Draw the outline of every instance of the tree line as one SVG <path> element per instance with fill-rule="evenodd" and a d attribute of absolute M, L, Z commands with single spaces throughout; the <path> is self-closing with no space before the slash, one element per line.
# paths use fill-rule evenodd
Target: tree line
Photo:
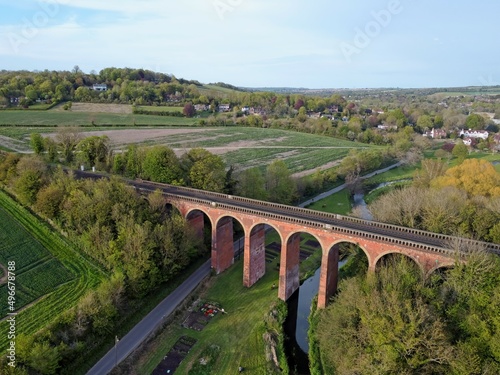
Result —
<path fill-rule="evenodd" d="M 207 253 L 202 240 L 197 237 L 184 219 L 174 212 L 169 212 L 159 191 L 150 194 L 146 197 L 138 195 L 135 190 L 116 178 L 93 180 L 79 180 L 59 167 L 49 167 L 40 156 L 21 156 L 14 154 L 0 153 L 0 184 L 37 213 L 51 222 L 57 229 L 66 234 L 77 247 L 105 270 L 110 278 L 79 301 L 76 307 L 70 309 L 43 331 L 33 336 L 20 335 L 16 341 L 18 360 L 26 368 L 45 374 L 54 374 L 100 344 L 104 337 L 119 324 L 122 316 L 127 316 L 131 307 L 156 288 L 170 281 L 194 260 Z"/>
<path fill-rule="evenodd" d="M 314 318 L 317 322 L 314 336 L 319 349 L 315 351 L 312 374 L 451 374 L 495 374 L 500 372 L 500 276 L 500 261 L 498 256 L 484 253 L 477 249 L 467 249 L 471 252 L 466 263 L 458 261 L 452 269 L 442 272 L 437 272 L 425 279 L 416 265 L 402 256 L 394 258 L 371 274 L 364 274 L 340 281 L 339 292 L 329 307 L 316 313 Z"/>
<path fill-rule="evenodd" d="M 422 168 L 416 173 L 412 185 L 392 190 L 369 205 L 371 211 L 375 220 L 383 222 L 445 234 L 462 236 L 491 242 L 500 243 L 500 176 L 489 161 L 474 159 L 466 159 L 456 166 L 448 169 L 443 161 L 434 159 L 427 159 L 422 161 Z"/>

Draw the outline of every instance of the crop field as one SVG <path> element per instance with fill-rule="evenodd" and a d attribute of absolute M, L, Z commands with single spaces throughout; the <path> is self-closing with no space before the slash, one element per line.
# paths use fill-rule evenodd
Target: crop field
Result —
<path fill-rule="evenodd" d="M 82 137 L 94 135 L 105 135 L 109 137 L 113 148 L 117 150 L 123 150 L 130 144 L 136 144 L 142 146 L 166 145 L 174 149 L 179 156 L 196 147 L 202 147 L 222 157 L 227 165 L 233 165 L 237 171 L 256 166 L 263 168 L 274 160 L 283 159 L 292 173 L 298 173 L 297 178 L 312 173 L 317 169 L 329 169 L 346 156 L 350 149 L 373 148 L 374 146 L 323 136 L 276 129 L 233 127 L 208 128 L 204 127 L 158 127 L 146 128 L 126 127 L 98 127 L 94 128 L 82 127 Z M 56 127 L 39 128 L 33 127 L 0 127 L 0 144 L 8 148 L 9 144 L 18 146 L 17 142 L 22 142 L 25 150 L 29 150 L 29 133 L 34 132 L 55 136 Z M 10 144 L 6 140 L 11 140 Z"/>
<path fill-rule="evenodd" d="M 156 129 L 135 131 L 131 130 L 129 136 L 125 134 L 127 130 L 106 132 L 115 148 L 122 149 L 128 144 L 133 143 L 146 146 L 159 145 L 166 145 L 172 148 L 180 155 L 196 147 L 202 147 L 222 157 L 228 165 L 232 165 L 237 169 L 243 169 L 256 166 L 264 167 L 277 159 L 283 159 L 292 173 L 307 171 L 313 173 L 315 169 L 339 160 L 346 156 L 351 148 L 367 148 L 371 146 L 333 138 L 276 129 L 271 129 L 236 127 L 225 127 L 223 128 L 191 128 L 184 131 L 180 129 Z M 93 136 L 100 132 L 92 132 Z M 151 138 L 147 133 L 151 131 Z"/>
<path fill-rule="evenodd" d="M 198 123 L 198 119 L 193 119 L 181 117 L 158 116 L 152 115 L 138 115 L 123 113 L 83 112 L 61 111 L 54 110 L 42 111 L 2 110 L 0 113 L 0 126 L 120 126 L 149 126 L 163 125 L 176 126 L 192 126 Z"/>
<path fill-rule="evenodd" d="M 31 334 L 43 328 L 63 312 L 74 305 L 80 297 L 99 283 L 104 274 L 75 251 L 67 241 L 60 237 L 47 226 L 15 202 L 4 193 L 0 191 L 0 263 L 4 265 L 9 261 L 16 261 L 15 283 L 16 291 L 16 333 L 22 333 Z M 5 318 L 7 311 L 7 304 L 2 302 L 0 310 L 0 319 Z M 1 298 L 6 301 L 7 292 L 5 284 L 0 287 Z M 4 349 L 7 345 L 7 335 L 0 337 L 0 348 Z M 4 319 L 0 324 L 0 330 L 7 332 L 7 323 Z"/>

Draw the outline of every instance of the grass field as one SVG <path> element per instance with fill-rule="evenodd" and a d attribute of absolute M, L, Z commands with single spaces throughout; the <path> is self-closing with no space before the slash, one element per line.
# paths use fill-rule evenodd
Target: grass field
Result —
<path fill-rule="evenodd" d="M 79 298 L 97 285 L 103 277 L 103 273 L 91 264 L 72 248 L 71 244 L 67 242 L 29 212 L 11 199 L 4 192 L 0 191 L 0 222 L 2 246 L 0 250 L 0 262 L 5 263 L 12 260 L 16 261 L 16 310 L 29 303 L 37 301 L 19 312 L 16 321 L 16 333 L 32 334 L 45 327 L 67 309 L 75 305 Z M 8 342 L 7 335 L 2 335 L 0 339 L 0 349 L 6 349 Z M 5 333 L 8 329 L 8 324 L 4 319 L 0 324 L 0 330 Z M 6 291 L 3 285 L 1 291 L 3 301 L 6 301 Z M 4 303 L 2 303 L 2 317 L 5 317 Z"/>
<path fill-rule="evenodd" d="M 38 111 L 2 110 L 0 113 L 0 126 L 121 126 L 155 126 L 159 125 L 180 126 L 192 126 L 198 123 L 198 119 L 193 119 L 181 117 L 177 117 L 146 115 L 138 115 L 119 113 L 66 112 L 54 111 Z"/>
<path fill-rule="evenodd" d="M 237 373 L 238 366 L 244 366 L 246 374 L 260 374 L 265 373 L 266 363 L 263 338 L 264 328 L 263 317 L 273 302 L 277 300 L 277 289 L 272 289 L 273 284 L 277 285 L 279 276 L 276 270 L 276 262 L 266 264 L 266 275 L 249 289 L 242 285 L 243 269 L 242 260 L 235 263 L 230 269 L 210 280 L 210 288 L 204 291 L 200 297 L 204 301 L 218 302 L 228 314 L 217 314 L 201 332 L 181 327 L 178 323 L 182 321 L 181 317 L 160 334 L 156 341 L 156 350 L 147 354 L 137 363 L 136 374 L 147 374 L 152 372 L 156 366 L 181 335 L 193 337 L 198 341 L 175 373 L 182 374 L 187 374 L 190 367 L 199 357 L 201 353 L 211 345 L 218 345 L 221 349 L 216 365 L 217 374 L 232 374 Z"/>
<path fill-rule="evenodd" d="M 178 107 L 170 106 L 137 106 L 136 108 L 139 110 L 153 112 L 183 112 L 183 107 L 181 106 L 182 107 L 176 106 Z"/>
<path fill-rule="evenodd" d="M 317 201 L 306 207 L 309 209 L 325 212 L 341 214 L 342 215 L 348 215 L 351 211 L 352 207 L 350 199 L 350 193 L 345 189 L 341 191 L 323 199 Z"/>

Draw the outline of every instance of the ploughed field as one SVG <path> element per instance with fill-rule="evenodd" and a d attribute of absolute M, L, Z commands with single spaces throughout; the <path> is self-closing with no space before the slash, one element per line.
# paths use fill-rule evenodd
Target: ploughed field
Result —
<path fill-rule="evenodd" d="M 82 137 L 94 135 L 109 137 L 112 147 L 118 152 L 125 150 L 128 145 L 135 144 L 143 146 L 164 145 L 173 148 L 176 153 L 180 155 L 196 147 L 201 147 L 221 156 L 228 166 L 231 165 L 238 170 L 254 167 L 264 167 L 277 159 L 283 159 L 292 173 L 298 178 L 311 173 L 318 169 L 328 169 L 337 165 L 348 153 L 350 149 L 368 148 L 373 146 L 317 135 L 300 133 L 276 129 L 233 127 L 205 128 L 199 127 L 155 127 L 150 128 L 122 127 L 111 127 L 97 128 L 81 127 Z M 29 133 L 34 132 L 40 132 L 44 136 L 56 137 L 57 128 L 53 127 L 0 127 L 0 146 L 14 148 L 20 151 L 29 151 Z"/>

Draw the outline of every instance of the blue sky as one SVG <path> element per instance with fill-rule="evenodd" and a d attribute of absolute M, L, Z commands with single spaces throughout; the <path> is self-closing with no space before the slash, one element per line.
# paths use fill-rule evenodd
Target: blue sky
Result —
<path fill-rule="evenodd" d="M 412 0 L 313 0 L 309 1 L 285 0 L 54 0 L 21 1 L 0 0 L 0 69 L 55 70 L 70 70 L 76 65 L 86 72 L 112 66 L 144 68 L 206 83 L 220 81 L 247 87 L 278 86 L 318 88 L 411 87 L 439 87 L 476 85 L 500 85 L 500 54 L 498 21 L 500 2 L 489 0 L 466 1 Z"/>

